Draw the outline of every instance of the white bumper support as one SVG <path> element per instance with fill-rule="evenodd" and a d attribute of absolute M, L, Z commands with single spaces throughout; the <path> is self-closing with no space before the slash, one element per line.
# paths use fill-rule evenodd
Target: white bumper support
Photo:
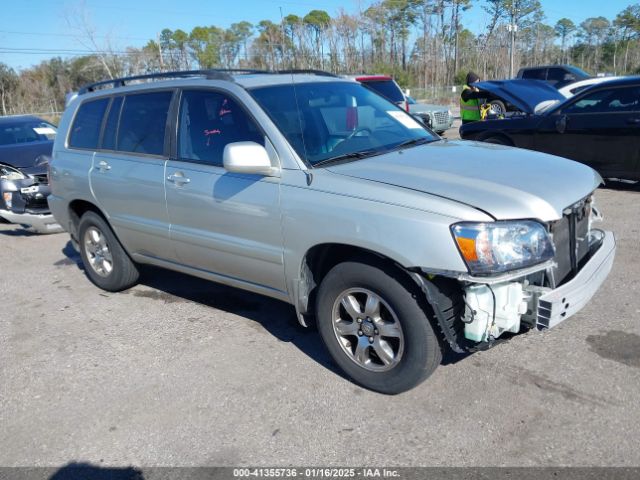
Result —
<path fill-rule="evenodd" d="M 554 290 L 544 294 L 538 298 L 538 308 L 537 329 L 543 329 L 552 328 L 579 311 L 592 297 L 607 277 L 612 267 L 615 255 L 616 244 L 613 232 L 606 231 L 601 246 L 572 280 Z"/>
<path fill-rule="evenodd" d="M 57 233 L 63 231 L 62 227 L 57 223 L 52 214 L 45 214 L 41 215 L 37 214 L 17 214 L 7 210 L 0 210 L 0 216 L 11 223 L 25 225 L 29 226 L 38 233 Z"/>

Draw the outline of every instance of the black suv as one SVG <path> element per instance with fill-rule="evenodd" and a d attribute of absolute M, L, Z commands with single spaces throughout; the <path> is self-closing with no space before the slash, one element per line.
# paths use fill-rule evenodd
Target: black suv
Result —
<path fill-rule="evenodd" d="M 589 78 L 591 76 L 579 68 L 571 65 L 549 65 L 547 66 L 526 67 L 520 69 L 517 74 L 517 78 L 533 80 L 540 80 L 545 81 L 556 88 L 560 88 L 568 84 Z"/>

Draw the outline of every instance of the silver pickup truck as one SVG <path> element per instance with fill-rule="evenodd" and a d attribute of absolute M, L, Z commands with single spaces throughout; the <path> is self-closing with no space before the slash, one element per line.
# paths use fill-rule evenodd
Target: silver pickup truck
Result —
<path fill-rule="evenodd" d="M 392 394 L 412 388 L 436 370 L 445 348 L 464 353 L 492 346 L 503 333 L 550 328 L 574 314 L 589 301 L 611 270 L 615 251 L 614 234 L 593 228 L 599 216 L 592 197 L 602 178 L 590 167 L 548 155 L 490 144 L 442 140 L 400 108 L 357 83 L 320 72 L 171 72 L 107 81 L 84 87 L 63 114 L 52 155 L 49 206 L 80 251 L 88 278 L 103 290 L 120 291 L 137 283 L 139 264 L 153 264 L 276 298 L 293 304 L 302 325 L 316 325 L 331 357 L 352 380 L 372 390 Z"/>

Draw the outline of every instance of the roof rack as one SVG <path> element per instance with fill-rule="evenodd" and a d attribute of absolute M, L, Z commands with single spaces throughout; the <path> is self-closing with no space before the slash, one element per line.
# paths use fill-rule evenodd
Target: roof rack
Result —
<path fill-rule="evenodd" d="M 233 81 L 232 74 L 309 74 L 339 78 L 339 76 L 322 70 L 308 69 L 265 70 L 255 69 L 209 69 L 205 70 L 194 70 L 163 72 L 119 78 L 106 80 L 86 85 L 80 88 L 77 95 L 80 95 L 103 88 L 116 88 L 125 86 L 128 83 L 134 81 L 178 78 L 199 77 L 204 77 L 208 79 L 228 80 Z"/>
<path fill-rule="evenodd" d="M 314 69 L 287 69 L 285 70 L 281 70 L 270 72 L 264 72 L 264 73 L 287 74 L 314 74 L 320 76 L 326 76 L 331 77 L 340 78 L 339 75 L 334 74 L 326 71 Z"/>
<path fill-rule="evenodd" d="M 201 76 L 210 79 L 232 80 L 231 74 L 235 73 L 248 74 L 254 74 L 261 73 L 266 74 L 275 72 L 255 69 L 209 69 L 205 70 L 172 71 L 126 77 L 101 81 L 86 85 L 79 89 L 78 96 L 102 88 L 116 88 L 125 86 L 128 83 L 134 81 L 147 80 L 194 77 Z"/>

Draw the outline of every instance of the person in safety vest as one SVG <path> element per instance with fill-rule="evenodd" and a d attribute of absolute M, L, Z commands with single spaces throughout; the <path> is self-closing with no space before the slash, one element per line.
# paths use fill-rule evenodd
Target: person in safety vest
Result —
<path fill-rule="evenodd" d="M 466 79 L 466 83 L 463 87 L 460 99 L 460 109 L 462 124 L 482 120 L 480 107 L 482 102 L 480 100 L 483 96 L 473 84 L 479 82 L 480 80 L 479 76 L 472 72 L 468 72 Z"/>

